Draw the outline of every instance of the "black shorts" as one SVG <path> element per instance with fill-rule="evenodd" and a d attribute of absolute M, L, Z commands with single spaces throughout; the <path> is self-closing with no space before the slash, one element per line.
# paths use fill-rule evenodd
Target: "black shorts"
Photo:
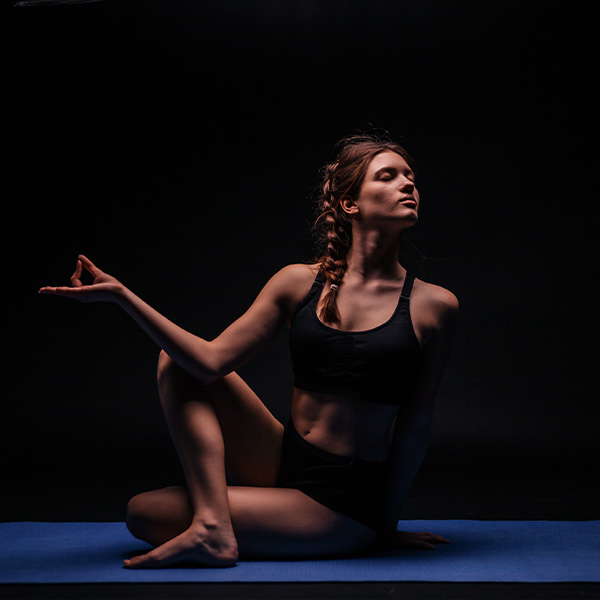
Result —
<path fill-rule="evenodd" d="M 388 461 L 369 461 L 336 455 L 315 447 L 304 439 L 296 430 L 291 419 L 284 433 L 280 468 L 277 483 L 278 487 L 298 489 L 321 504 L 366 525 L 375 531 L 379 529 L 380 521 L 383 515 L 383 502 L 388 471 Z"/>

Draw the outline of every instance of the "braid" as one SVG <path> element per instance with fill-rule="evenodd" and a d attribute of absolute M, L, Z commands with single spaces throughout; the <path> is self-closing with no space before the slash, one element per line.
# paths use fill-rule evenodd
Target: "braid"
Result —
<path fill-rule="evenodd" d="M 321 199 L 321 213 L 318 220 L 321 225 L 321 241 L 323 253 L 318 261 L 332 287 L 324 297 L 320 316 L 325 323 L 340 323 L 340 317 L 336 302 L 336 296 L 347 269 L 347 255 L 351 245 L 351 224 L 345 212 L 336 210 L 336 200 L 334 192 L 333 173 L 334 169 L 330 167 L 326 176 Z"/>

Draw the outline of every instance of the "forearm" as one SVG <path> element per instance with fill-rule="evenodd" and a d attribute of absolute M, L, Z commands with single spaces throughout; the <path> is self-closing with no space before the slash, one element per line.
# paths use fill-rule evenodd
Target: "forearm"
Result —
<path fill-rule="evenodd" d="M 219 370 L 213 355 L 210 342 L 199 337 L 183 329 L 158 312 L 124 286 L 122 291 L 116 295 L 115 301 L 156 343 L 163 350 L 181 367 L 191 375 L 202 382 L 209 383 L 218 377 Z"/>
<path fill-rule="evenodd" d="M 380 535 L 384 538 L 392 535 L 396 530 L 403 506 L 409 492 L 426 454 L 429 443 L 429 428 L 395 435 L 390 456 L 390 465 L 384 507 L 384 517 Z"/>

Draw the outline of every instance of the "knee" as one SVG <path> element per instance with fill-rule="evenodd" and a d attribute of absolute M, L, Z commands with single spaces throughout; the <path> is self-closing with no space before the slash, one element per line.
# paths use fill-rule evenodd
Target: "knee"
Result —
<path fill-rule="evenodd" d="M 157 381 L 159 392 L 165 392 L 169 390 L 174 390 L 181 389 L 183 386 L 188 387 L 189 385 L 198 383 L 187 373 L 163 350 L 161 350 L 158 361 L 157 370 Z"/>
<path fill-rule="evenodd" d="M 165 488 L 141 493 L 133 497 L 128 503 L 125 522 L 128 529 L 133 536 L 156 546 L 161 544 L 181 533 L 191 525 L 193 517 L 193 509 L 185 488 L 178 486 L 172 486 Z"/>
<path fill-rule="evenodd" d="M 170 399 L 187 399 L 192 395 L 195 400 L 205 399 L 210 400 L 213 395 L 212 390 L 219 385 L 219 380 L 204 382 L 195 378 L 178 365 L 164 350 L 161 350 L 158 361 L 157 370 L 157 382 L 160 396 L 163 401 Z"/>
<path fill-rule="evenodd" d="M 181 369 L 164 350 L 161 350 L 159 356 L 157 368 L 157 380 L 160 387 L 167 381 L 178 375 L 178 371 L 182 371 Z"/>
<path fill-rule="evenodd" d="M 151 517 L 148 510 L 148 506 L 143 493 L 137 495 L 130 499 L 127 505 L 126 516 L 125 521 L 127 528 L 133 536 L 139 539 L 146 539 L 148 531 L 148 526 L 151 520 Z"/>

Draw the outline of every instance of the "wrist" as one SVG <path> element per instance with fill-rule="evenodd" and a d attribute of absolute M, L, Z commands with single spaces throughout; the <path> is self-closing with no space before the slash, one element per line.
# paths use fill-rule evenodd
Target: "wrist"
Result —
<path fill-rule="evenodd" d="M 134 296 L 133 294 L 127 287 L 120 283 L 117 283 L 113 291 L 113 302 L 124 308 L 128 305 L 130 305 Z"/>
<path fill-rule="evenodd" d="M 378 540 L 382 543 L 389 541 L 393 539 L 396 533 L 398 525 L 398 520 L 387 517 L 380 520 L 379 525 L 377 529 L 377 536 Z"/>

